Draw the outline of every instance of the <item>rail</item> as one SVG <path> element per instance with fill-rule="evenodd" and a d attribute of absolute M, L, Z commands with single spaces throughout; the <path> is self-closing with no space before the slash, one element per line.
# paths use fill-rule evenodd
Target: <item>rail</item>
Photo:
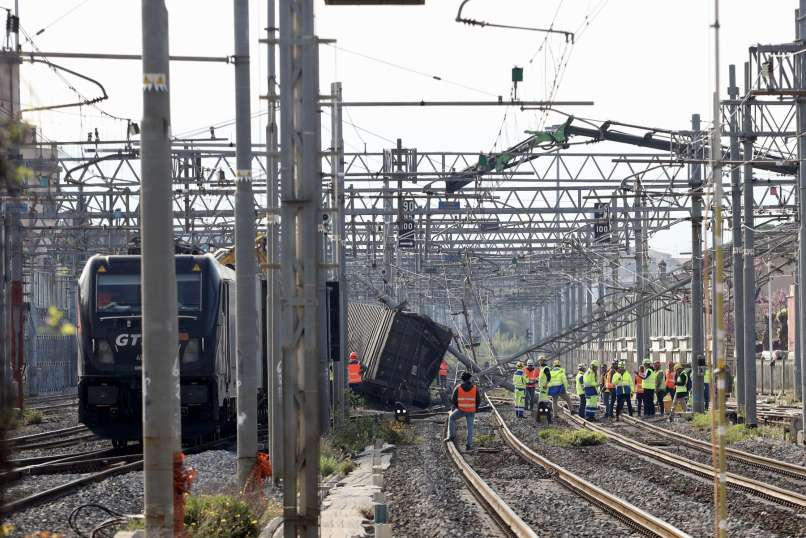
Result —
<path fill-rule="evenodd" d="M 538 536 L 489 486 L 471 467 L 465 460 L 452 441 L 445 441 L 446 450 L 450 458 L 463 477 L 471 492 L 490 516 L 494 519 L 501 529 L 512 536 L 536 538 Z M 448 424 L 446 420 L 446 429 Z"/>
<path fill-rule="evenodd" d="M 664 521 L 620 498 L 615 496 L 534 452 L 514 435 L 508 427 L 490 398 L 487 398 L 491 406 L 504 440 L 517 455 L 528 462 L 540 465 L 554 475 L 555 479 L 575 493 L 583 497 L 619 519 L 627 525 L 642 533 L 663 538 L 675 538 L 690 537 L 690 535 Z"/>
<path fill-rule="evenodd" d="M 566 417 L 580 427 L 586 428 L 603 434 L 617 443 L 641 454 L 654 458 L 674 467 L 680 468 L 690 473 L 706 478 L 713 479 L 716 471 L 712 466 L 701 464 L 646 445 L 604 428 L 599 427 L 586 420 L 564 411 Z M 802 510 L 806 509 L 806 496 L 728 472 L 725 474 L 728 485 L 734 488 L 766 499 L 779 504 Z"/>
<path fill-rule="evenodd" d="M 726 448 L 727 457 L 733 460 L 798 479 L 806 480 L 806 467 L 798 465 L 780 461 L 732 448 Z M 627 416 L 623 416 L 625 421 L 669 439 L 676 441 L 685 446 L 705 451 L 711 452 L 711 444 L 685 435 L 681 433 L 673 432 L 649 423 Z"/>
<path fill-rule="evenodd" d="M 86 426 L 80 425 L 61 429 L 46 431 L 40 433 L 8 438 L 4 442 L 12 446 L 15 446 L 28 443 L 32 441 L 41 441 L 47 439 L 69 434 L 88 432 Z"/>

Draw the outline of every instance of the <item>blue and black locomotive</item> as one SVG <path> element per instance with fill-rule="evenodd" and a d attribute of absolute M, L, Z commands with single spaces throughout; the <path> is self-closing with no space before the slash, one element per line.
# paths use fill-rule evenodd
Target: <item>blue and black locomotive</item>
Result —
<path fill-rule="evenodd" d="M 96 434 L 119 445 L 142 438 L 142 358 L 141 354 L 142 322 L 140 275 L 141 257 L 134 255 L 108 256 L 95 255 L 89 259 L 79 279 L 78 301 L 79 309 L 78 353 L 79 359 L 79 421 Z M 183 439 L 195 439 L 215 435 L 234 427 L 236 414 L 235 333 L 236 291 L 234 271 L 218 263 L 214 257 L 207 255 L 175 255 L 177 291 L 182 427 Z"/>

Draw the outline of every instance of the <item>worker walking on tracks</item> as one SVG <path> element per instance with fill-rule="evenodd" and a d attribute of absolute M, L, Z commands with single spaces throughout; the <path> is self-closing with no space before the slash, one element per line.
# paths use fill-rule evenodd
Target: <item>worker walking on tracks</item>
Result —
<path fill-rule="evenodd" d="M 448 369 L 449 367 L 447 361 L 443 358 L 440 364 L 438 374 L 438 384 L 439 388 L 446 388 L 447 384 Z"/>
<path fill-rule="evenodd" d="M 678 402 L 682 402 L 683 411 L 685 412 L 688 398 L 688 386 L 690 377 L 687 371 L 686 372 L 681 363 L 675 364 L 675 394 L 672 401 L 672 407 L 669 416 L 669 421 L 672 422 L 675 409 Z"/>
<path fill-rule="evenodd" d="M 584 375 L 587 367 L 583 364 L 579 364 L 577 373 L 575 377 L 576 393 L 579 399 L 578 415 L 583 418 L 585 418 L 586 397 L 584 387 Z"/>
<path fill-rule="evenodd" d="M 599 392 L 600 386 L 598 373 L 599 365 L 599 360 L 593 360 L 590 364 L 583 377 L 584 390 L 586 398 L 585 407 L 585 419 L 595 421 L 596 413 L 599 402 Z"/>
<path fill-rule="evenodd" d="M 525 417 L 524 411 L 526 386 L 528 381 L 527 377 L 524 373 L 524 367 L 523 363 L 519 361 L 516 365 L 516 369 L 513 375 L 512 382 L 514 389 L 514 404 L 516 417 L 521 418 Z"/>
<path fill-rule="evenodd" d="M 465 417 L 466 421 L 466 450 L 472 450 L 473 446 L 474 421 L 475 415 L 480 405 L 481 397 L 479 388 L 471 381 L 472 377 L 470 372 L 465 371 L 461 375 L 462 383 L 455 387 L 452 396 L 452 405 L 453 409 L 449 417 L 449 429 L 448 436 L 444 441 L 451 442 L 455 440 L 456 424 L 456 420 L 461 417 Z"/>
<path fill-rule="evenodd" d="M 614 361 L 604 374 L 602 385 L 602 394 L 605 411 L 604 418 L 613 418 L 613 411 L 615 403 L 615 385 L 613 382 L 613 376 L 617 371 L 617 363 Z"/>
<path fill-rule="evenodd" d="M 536 393 L 537 384 L 539 380 L 540 370 L 535 367 L 534 361 L 530 357 L 527 361 L 524 373 L 527 378 L 527 382 L 525 394 L 525 409 L 533 412 L 537 398 L 539 398 L 539 393 Z"/>
<path fill-rule="evenodd" d="M 656 374 L 654 370 L 650 359 L 646 358 L 643 362 L 644 368 L 644 372 L 642 384 L 644 399 L 644 416 L 655 416 L 655 411 L 654 401 L 655 399 L 655 390 Z"/>
<path fill-rule="evenodd" d="M 631 395 L 634 390 L 633 375 L 625 370 L 625 362 L 621 361 L 618 365 L 617 371 L 613 375 L 612 380 L 615 387 L 615 393 L 617 401 L 615 419 L 619 421 L 625 402 L 627 404 L 629 416 L 633 416 L 633 409 L 631 401 Z"/>
<path fill-rule="evenodd" d="M 568 392 L 568 382 L 566 372 L 561 366 L 561 361 L 558 359 L 554 359 L 553 366 L 550 372 L 550 378 L 547 391 L 552 400 L 552 410 L 554 417 L 559 416 L 558 400 L 563 398 L 570 412 L 572 406 Z"/>
<path fill-rule="evenodd" d="M 351 352 L 349 356 L 348 367 L 348 383 L 351 388 L 356 388 L 362 381 L 362 374 L 364 370 L 363 365 L 359 361 L 358 354 L 355 352 Z"/>
<path fill-rule="evenodd" d="M 659 360 L 654 360 L 655 382 L 655 390 L 657 402 L 657 407 L 661 416 L 664 416 L 664 401 L 666 394 L 665 372 L 664 371 Z"/>

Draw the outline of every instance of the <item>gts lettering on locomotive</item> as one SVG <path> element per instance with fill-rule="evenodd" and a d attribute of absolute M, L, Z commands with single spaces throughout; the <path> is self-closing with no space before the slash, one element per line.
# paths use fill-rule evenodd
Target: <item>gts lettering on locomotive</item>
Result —
<path fill-rule="evenodd" d="M 135 333 L 129 334 L 122 333 L 117 336 L 115 340 L 116 346 L 121 347 L 132 346 L 136 346 L 141 343 L 142 335 Z"/>

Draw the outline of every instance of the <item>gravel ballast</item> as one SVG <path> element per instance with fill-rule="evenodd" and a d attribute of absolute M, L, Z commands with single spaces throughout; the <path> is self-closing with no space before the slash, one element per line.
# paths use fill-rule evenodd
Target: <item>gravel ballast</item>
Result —
<path fill-rule="evenodd" d="M 766 437 L 754 437 L 734 443 L 728 446 L 736 449 L 802 466 L 806 466 L 806 446 L 800 445 L 783 440 Z M 711 438 L 710 430 L 701 430 L 693 427 L 690 421 L 684 420 L 678 420 L 674 422 L 660 421 L 654 424 L 695 438 L 710 442 Z"/>
<path fill-rule="evenodd" d="M 713 491 L 711 481 L 700 479 L 682 471 L 631 453 L 612 442 L 593 447 L 564 448 L 548 445 L 538 438 L 538 431 L 531 420 L 517 421 L 509 416 L 511 409 L 501 408 L 513 432 L 535 451 L 610 492 L 615 493 L 637 506 L 663 519 L 694 536 L 706 536 L 712 534 L 713 511 Z M 806 516 L 734 490 L 729 490 L 729 533 L 734 536 L 784 537 L 795 536 L 806 536 Z"/>
<path fill-rule="evenodd" d="M 67 520 L 72 510 L 81 505 L 92 503 L 96 503 L 121 513 L 134 514 L 141 513 L 143 508 L 143 472 L 132 472 L 127 474 L 110 477 L 100 482 L 92 484 L 59 499 L 12 514 L 3 521 L 15 526 L 11 536 L 22 537 L 37 531 L 61 532 L 68 538 L 74 538 L 79 536 L 69 529 Z M 236 475 L 236 462 L 234 453 L 224 450 L 214 450 L 187 456 L 186 465 L 199 471 L 191 490 L 191 494 L 233 494 L 237 492 Z M 13 487 L 29 489 L 34 485 L 42 485 L 37 489 L 43 489 L 67 482 L 71 479 L 82 475 L 68 475 L 46 475 L 29 477 L 20 485 Z M 103 512 L 89 511 L 86 519 L 79 520 L 80 525 L 86 533 L 107 517 Z"/>
<path fill-rule="evenodd" d="M 444 418 L 413 422 L 421 442 L 411 445 L 398 446 L 389 468 L 384 473 L 384 490 L 389 508 L 389 517 L 394 537 L 424 538 L 454 536 L 459 537 L 478 536 L 491 537 L 502 536 L 501 532 L 478 505 L 471 495 L 446 454 L 443 441 L 444 435 Z"/>
<path fill-rule="evenodd" d="M 483 447 L 498 450 L 493 452 L 480 451 L 464 455 L 475 470 L 493 489 L 539 536 L 573 536 L 579 538 L 609 536 L 636 537 L 640 536 L 618 520 L 556 482 L 543 467 L 525 462 L 495 434 L 493 417 L 489 414 L 479 414 L 477 418 L 476 430 L 483 434 L 493 434 L 493 440 L 485 442 Z"/>

